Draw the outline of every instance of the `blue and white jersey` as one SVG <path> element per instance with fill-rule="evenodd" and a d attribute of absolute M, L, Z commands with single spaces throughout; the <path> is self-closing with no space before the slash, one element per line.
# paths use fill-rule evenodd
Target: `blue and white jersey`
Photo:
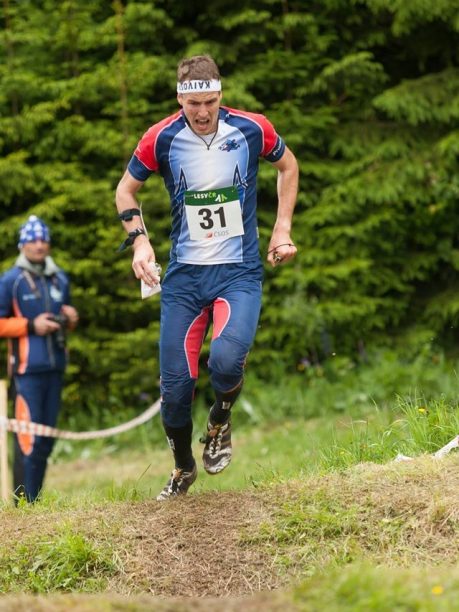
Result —
<path fill-rule="evenodd" d="M 284 154 L 285 144 L 269 121 L 262 115 L 221 107 L 216 135 L 209 146 L 190 129 L 182 110 L 151 127 L 142 137 L 128 165 L 128 171 L 136 180 L 144 181 L 154 172 L 160 172 L 170 196 L 172 220 L 171 241 L 171 260 L 181 263 L 207 265 L 246 262 L 259 260 L 258 236 L 256 212 L 258 159 L 262 157 L 271 162 L 279 161 Z M 243 233 L 224 239 L 216 239 L 210 232 L 207 237 L 200 239 L 190 237 L 190 219 L 185 210 L 185 194 L 192 192 L 201 192 L 203 197 L 229 187 L 236 187 L 242 219 Z M 225 206 L 220 211 L 223 216 Z"/>

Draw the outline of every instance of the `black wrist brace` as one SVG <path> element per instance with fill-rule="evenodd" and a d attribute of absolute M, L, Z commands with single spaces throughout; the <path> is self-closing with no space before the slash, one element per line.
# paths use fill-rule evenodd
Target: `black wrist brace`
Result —
<path fill-rule="evenodd" d="M 125 249 L 129 246 L 132 246 L 136 238 L 140 235 L 146 235 L 146 232 L 141 228 L 136 228 L 136 229 L 128 233 L 128 237 L 123 241 L 119 247 L 118 246 L 117 252 L 123 251 Z"/>

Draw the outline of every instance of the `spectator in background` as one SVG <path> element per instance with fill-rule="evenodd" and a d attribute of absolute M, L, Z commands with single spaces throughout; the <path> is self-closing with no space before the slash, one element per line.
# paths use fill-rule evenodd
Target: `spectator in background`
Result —
<path fill-rule="evenodd" d="M 60 408 L 64 372 L 67 360 L 66 341 L 66 331 L 74 329 L 78 321 L 78 312 L 70 303 L 69 281 L 67 275 L 58 267 L 50 256 L 50 232 L 44 222 L 32 214 L 20 228 L 18 247 L 20 252 L 14 266 L 0 277 L 0 337 L 8 338 L 8 373 L 11 378 L 16 418 L 55 427 Z M 21 433 L 16 436 L 14 468 L 14 490 L 17 497 L 24 495 L 28 502 L 35 502 L 42 488 L 48 459 L 53 447 L 54 439 L 33 434 Z"/>

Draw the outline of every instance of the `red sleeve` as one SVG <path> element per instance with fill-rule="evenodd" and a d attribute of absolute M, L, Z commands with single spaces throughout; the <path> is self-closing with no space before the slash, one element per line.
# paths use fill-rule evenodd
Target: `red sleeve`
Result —
<path fill-rule="evenodd" d="M 28 319 L 23 317 L 10 317 L 8 318 L 0 318 L 0 337 L 9 338 L 14 338 L 26 336 L 28 335 L 27 328 L 28 323 Z"/>
<path fill-rule="evenodd" d="M 158 136 L 164 128 L 165 128 L 178 118 L 181 114 L 181 110 L 176 113 L 164 119 L 158 123 L 149 128 L 142 137 L 137 146 L 134 152 L 135 157 L 149 170 L 152 172 L 158 172 L 158 161 L 156 155 L 156 143 Z"/>
<path fill-rule="evenodd" d="M 260 115 L 259 121 L 263 131 L 263 149 L 261 154 L 262 158 L 268 156 L 273 150 L 277 142 L 279 137 L 272 123 L 264 116 Z"/>

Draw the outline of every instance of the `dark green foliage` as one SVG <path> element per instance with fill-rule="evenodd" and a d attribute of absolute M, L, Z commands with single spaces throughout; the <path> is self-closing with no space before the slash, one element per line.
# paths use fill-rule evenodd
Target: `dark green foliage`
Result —
<path fill-rule="evenodd" d="M 416 352 L 418 344 L 433 338 L 447 347 L 456 341 L 459 316 L 458 170 L 459 134 L 458 2 L 381 0 L 302 2 L 293 0 L 215 1 L 211 3 L 156 1 L 107 2 L 4 0 L 0 7 L 0 226 L 4 270 L 14 261 L 18 225 L 32 212 L 42 216 L 52 227 L 54 257 L 72 275 L 74 301 L 81 314 L 81 325 L 70 341 L 72 360 L 66 397 L 68 409 L 81 408 L 95 412 L 128 406 L 138 408 L 158 394 L 157 348 L 159 307 L 157 298 L 142 303 L 130 266 L 130 253 L 115 253 L 124 235 L 115 214 L 114 189 L 140 136 L 153 123 L 177 108 L 174 91 L 176 63 L 182 56 L 209 51 L 216 59 L 223 73 L 226 104 L 267 114 L 300 160 L 301 185 L 293 232 L 299 251 L 295 264 L 266 273 L 264 305 L 256 345 L 248 363 L 258 378 L 293 370 L 304 356 L 316 362 L 335 350 L 354 354 L 360 345 L 400 338 Z M 167 263 L 169 223 L 168 200 L 160 177 L 152 177 L 141 191 L 145 218 L 160 263 Z M 261 247 L 264 254 L 276 214 L 275 171 L 262 161 L 259 180 L 259 211 Z"/>

